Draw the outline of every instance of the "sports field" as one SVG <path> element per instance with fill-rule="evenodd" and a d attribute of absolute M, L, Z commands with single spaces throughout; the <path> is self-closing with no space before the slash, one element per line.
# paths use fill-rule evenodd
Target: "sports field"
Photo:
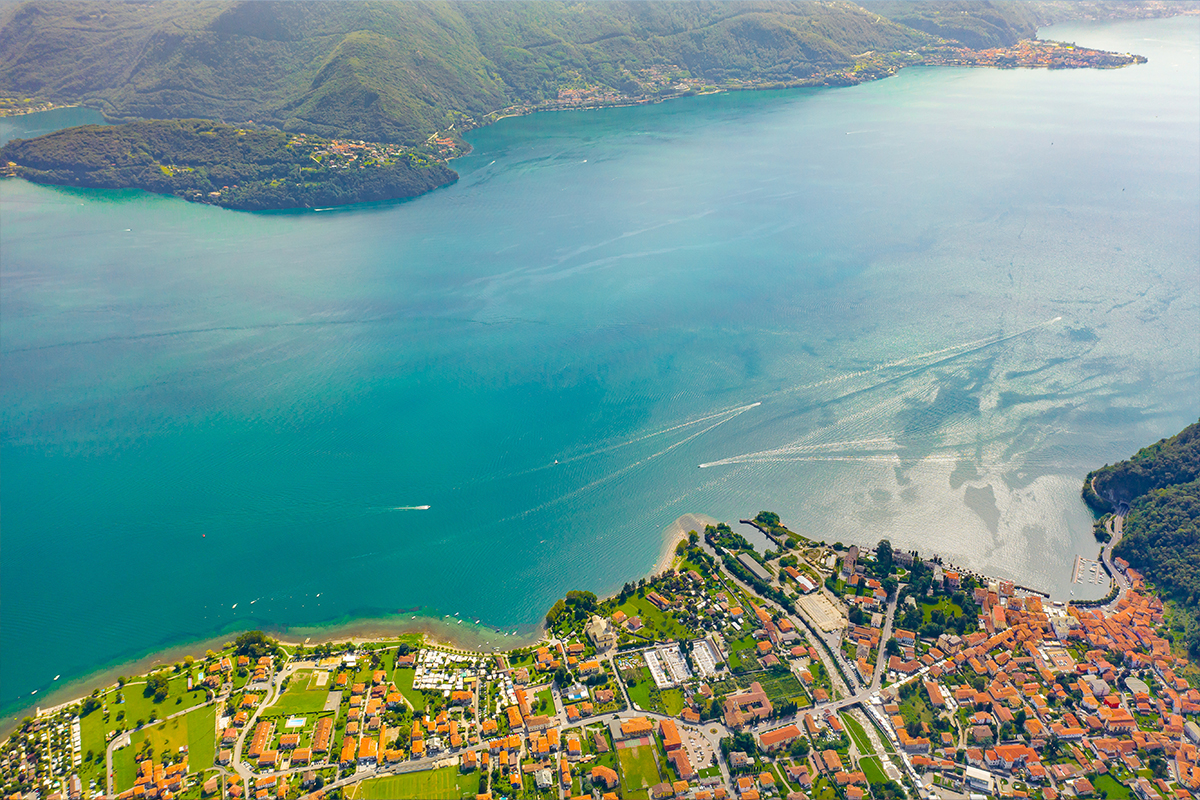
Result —
<path fill-rule="evenodd" d="M 329 691 L 327 682 L 322 685 L 313 671 L 301 670 L 291 676 L 286 692 L 270 707 L 262 712 L 266 716 L 284 715 L 288 716 L 314 714 L 323 711 Z"/>
<path fill-rule="evenodd" d="M 437 769 L 371 779 L 353 785 L 346 795 L 353 800 L 392 800 L 396 798 L 424 798 L 428 800 L 459 800 L 463 798 L 474 798 L 479 791 L 480 776 L 478 772 L 463 774 L 453 767 L 444 767 Z"/>
<path fill-rule="evenodd" d="M 623 796 L 631 799 L 648 797 L 648 789 L 662 781 L 656 763 L 653 747 L 648 745 L 617 749 L 622 783 L 624 789 Z"/>

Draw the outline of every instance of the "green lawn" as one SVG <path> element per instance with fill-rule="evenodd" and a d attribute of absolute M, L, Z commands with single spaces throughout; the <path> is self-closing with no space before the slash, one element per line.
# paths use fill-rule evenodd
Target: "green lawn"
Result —
<path fill-rule="evenodd" d="M 314 672 L 306 670 L 295 673 L 291 678 L 287 690 L 274 704 L 263 712 L 267 716 L 290 716 L 320 713 L 324 708 L 331 683 L 319 688 L 313 688 L 315 684 Z"/>
<path fill-rule="evenodd" d="M 869 738 L 858 720 L 849 714 L 843 714 L 841 718 L 848 733 L 861 754 L 868 754 L 874 752 L 874 748 L 871 746 Z"/>
<path fill-rule="evenodd" d="M 537 708 L 539 713 L 550 715 L 555 714 L 555 706 L 553 700 L 551 689 L 547 688 L 535 694 L 535 708 Z"/>
<path fill-rule="evenodd" d="M 640 708 L 647 711 L 656 705 L 650 698 L 651 691 L 657 689 L 650 673 L 638 655 L 639 662 L 643 665 L 638 669 L 636 683 L 626 681 L 626 687 L 630 700 Z"/>
<path fill-rule="evenodd" d="M 820 776 L 814 784 L 811 796 L 815 800 L 837 800 L 838 796 L 836 790 L 826 777 Z"/>
<path fill-rule="evenodd" d="M 906 700 L 902 700 L 900 704 L 900 711 L 906 723 L 914 720 L 930 724 L 933 720 L 933 712 L 926 701 L 924 696 L 919 690 Z"/>
<path fill-rule="evenodd" d="M 661 705 L 665 708 L 668 715 L 677 716 L 681 713 L 685 705 L 685 700 L 682 690 L 678 688 L 672 688 L 660 691 Z"/>
<path fill-rule="evenodd" d="M 371 779 L 354 784 L 346 796 L 352 800 L 389 800 L 395 798 L 426 798 L 430 800 L 458 800 L 462 798 L 473 798 L 479 793 L 480 775 L 479 771 L 463 774 L 452 766 L 437 769 Z"/>
<path fill-rule="evenodd" d="M 413 683 L 415 676 L 415 668 L 403 668 L 395 671 L 394 680 L 398 689 L 409 700 L 415 711 L 424 711 L 427 704 L 426 698 L 422 692 L 413 689 Z"/>
<path fill-rule="evenodd" d="M 949 597 L 941 596 L 936 603 L 921 603 L 923 615 L 923 624 L 927 624 L 931 622 L 931 613 L 936 609 L 941 609 L 945 615 L 947 619 L 961 617 L 962 611 L 961 607 L 951 602 Z"/>
<path fill-rule="evenodd" d="M 640 671 L 641 677 L 636 685 L 627 685 L 627 690 L 631 701 L 643 710 L 661 714 L 678 715 L 684 706 L 684 699 L 681 689 L 673 688 L 660 691 L 655 684 L 647 668 L 643 666 Z"/>
<path fill-rule="evenodd" d="M 213 766 L 215 762 L 216 750 L 215 729 L 217 707 L 213 705 L 192 711 L 186 715 L 189 753 L 189 772 L 199 772 Z"/>
<path fill-rule="evenodd" d="M 635 595 L 628 596 L 627 600 L 612 611 L 620 610 L 630 617 L 641 617 L 644 627 L 638 632 L 645 636 L 649 636 L 661 641 L 666 640 L 679 640 L 692 637 L 695 633 L 666 613 L 662 612 L 646 599 Z"/>
<path fill-rule="evenodd" d="M 860 769 L 864 774 L 871 785 L 886 783 L 888 779 L 883 769 L 880 761 L 880 757 L 876 756 L 869 757 L 860 759 L 859 764 Z"/>
<path fill-rule="evenodd" d="M 1128 787 L 1115 780 L 1111 775 L 1103 774 L 1095 777 L 1092 782 L 1097 795 L 1106 796 L 1112 800 L 1128 800 L 1131 793 Z"/>
<path fill-rule="evenodd" d="M 624 797 L 630 800 L 648 797 L 648 789 L 662 781 L 657 767 L 653 747 L 647 746 L 618 749 L 618 755 Z"/>
<path fill-rule="evenodd" d="M 176 755 L 180 746 L 188 747 L 189 772 L 198 773 L 213 766 L 215 756 L 215 734 L 216 706 L 209 706 L 192 711 L 183 716 L 131 733 L 131 745 L 114 752 L 114 778 L 118 792 L 131 788 L 137 775 L 137 764 L 134 757 L 141 751 L 144 742 L 148 741 L 153 749 L 153 760 L 160 763 L 164 754 Z"/>

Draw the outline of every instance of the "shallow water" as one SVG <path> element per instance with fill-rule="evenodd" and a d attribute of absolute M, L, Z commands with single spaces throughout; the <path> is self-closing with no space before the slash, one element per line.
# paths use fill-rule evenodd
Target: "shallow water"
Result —
<path fill-rule="evenodd" d="M 143 194 L 0 184 L 0 445 L 4 556 L 0 564 L 0 703 L 12 709 L 58 672 L 69 677 L 159 646 L 253 626 L 302 627 L 411 609 L 481 621 L 479 635 L 528 630 L 566 589 L 614 590 L 654 565 L 665 526 L 687 511 L 730 520 L 772 508 L 793 528 L 817 539 L 871 544 L 882 538 L 1065 597 L 1103 592 L 1068 583 L 1076 553 L 1095 554 L 1089 514 L 1077 497 L 1083 474 L 1197 418 L 1200 228 L 1200 20 L 1191 18 L 1050 29 L 1051 37 L 1148 55 L 1149 64 L 1113 71 L 906 70 L 890 80 L 839 90 L 719 94 L 648 107 L 515 118 L 473 133 L 458 184 L 407 203 L 302 214 L 248 215 Z"/>

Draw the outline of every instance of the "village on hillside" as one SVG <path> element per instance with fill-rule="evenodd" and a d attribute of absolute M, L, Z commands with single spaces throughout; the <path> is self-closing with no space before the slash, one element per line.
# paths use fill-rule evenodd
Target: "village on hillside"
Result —
<path fill-rule="evenodd" d="M 629 800 L 636 798 L 838 800 L 1037 798 L 1183 799 L 1200 787 L 1200 695 L 1195 668 L 1173 648 L 1168 614 L 1130 566 L 1115 558 L 1113 592 L 1090 606 L 1055 603 L 1010 582 L 986 579 L 881 542 L 874 550 L 809 541 L 765 511 L 750 521 L 774 546 L 761 553 L 728 525 L 711 526 L 679 542 L 671 569 L 602 600 L 587 591 L 571 592 L 550 610 L 542 643 L 507 653 L 473 653 L 430 643 L 415 635 L 387 641 L 285 646 L 253 631 L 225 647 L 117 684 L 23 722 L 0 752 L 4 798 L 475 798 Z"/>

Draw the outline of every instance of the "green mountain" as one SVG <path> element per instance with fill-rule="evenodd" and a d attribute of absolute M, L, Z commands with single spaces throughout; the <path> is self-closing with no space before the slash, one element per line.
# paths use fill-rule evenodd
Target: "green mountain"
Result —
<path fill-rule="evenodd" d="M 864 6 L 899 24 L 940 37 L 956 41 L 972 48 L 986 48 L 1010 46 L 1021 40 L 1035 37 L 1040 21 L 1037 5 L 1030 3 L 999 3 L 986 0 L 865 0 Z"/>
<path fill-rule="evenodd" d="M 1124 523 L 1124 535 L 1113 551 L 1142 573 L 1166 599 L 1170 599 L 1181 613 L 1177 622 L 1193 655 L 1200 654 L 1200 572 L 1195 568 L 1200 561 L 1200 423 L 1195 423 L 1179 433 L 1140 450 L 1128 460 L 1107 466 L 1090 474 L 1085 482 L 1084 495 L 1093 508 L 1101 511 L 1111 509 L 1114 504 L 1126 504 L 1130 507 Z"/>
<path fill-rule="evenodd" d="M 33 0 L 0 13 L 0 94 L 93 105 L 112 119 L 205 117 L 240 124 L 248 122 L 328 136 L 347 135 L 377 141 L 416 144 L 434 132 L 471 127 L 492 111 L 558 99 L 561 90 L 643 97 L 671 91 L 678 81 L 724 86 L 833 80 L 868 59 L 875 68 L 912 63 L 914 48 L 945 43 L 940 37 L 959 28 L 925 24 L 932 33 L 917 29 L 917 17 L 881 3 L 881 13 L 850 2 L 807 2 L 783 0 L 589 2 L 438 0 L 336 2 L 275 0 L 168 2 L 84 2 Z M 1031 33 L 1028 11 L 1016 2 L 965 3 L 962 19 L 978 19 L 989 40 Z"/>
<path fill-rule="evenodd" d="M 808 0 L 613 0 L 609 2 L 561 2 L 557 0 L 170 0 L 164 2 L 35 0 L 0 7 L 0 95 L 93 106 L 113 120 L 199 118 L 274 126 L 284 130 L 415 145 L 435 132 L 462 131 L 509 107 L 524 110 L 565 97 L 580 102 L 648 99 L 713 86 L 730 88 L 853 82 L 921 61 L 920 49 L 951 44 L 977 48 L 1009 45 L 1034 34 L 1039 23 L 1066 18 L 1163 15 L 1198 6 L 1196 0 L 1167 3 L 1157 0 L 1036 0 L 878 0 L 815 2 Z"/>
<path fill-rule="evenodd" d="M 1094 471 L 1084 481 L 1083 498 L 1095 511 L 1102 513 L 1111 512 L 1117 504 L 1130 505 L 1152 491 L 1190 482 L 1200 478 L 1200 421 L 1186 428 L 1178 434 L 1141 449 L 1129 459 Z"/>
<path fill-rule="evenodd" d="M 16 140 L 0 148 L 0 161 L 16 164 L 16 174 L 35 182 L 98 188 L 138 188 L 235 209 L 250 210 L 309 208 L 412 197 L 457 180 L 455 172 L 427 155 L 396 145 L 337 143 L 306 135 L 255 129 L 243 129 L 202 120 L 138 121 L 117 126 L 97 125 L 78 126 L 29 140 Z"/>

